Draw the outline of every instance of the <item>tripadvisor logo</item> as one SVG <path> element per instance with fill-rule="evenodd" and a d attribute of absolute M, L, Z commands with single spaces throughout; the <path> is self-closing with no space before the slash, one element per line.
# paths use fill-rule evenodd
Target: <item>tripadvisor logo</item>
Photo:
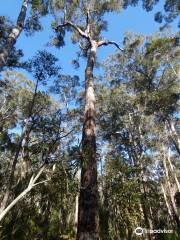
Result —
<path fill-rule="evenodd" d="M 158 233 L 158 234 L 161 233 L 173 233 L 173 230 L 159 229 L 146 229 L 141 227 L 137 227 L 134 231 L 136 235 L 140 236 L 147 233 L 153 234 Z"/>
<path fill-rule="evenodd" d="M 136 235 L 140 236 L 144 233 L 143 232 L 144 229 L 140 227 L 137 227 L 134 231 Z"/>

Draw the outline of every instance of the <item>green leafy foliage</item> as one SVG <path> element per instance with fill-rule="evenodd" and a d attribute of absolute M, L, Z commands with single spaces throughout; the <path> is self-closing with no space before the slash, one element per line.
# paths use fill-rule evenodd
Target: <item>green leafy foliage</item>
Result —
<path fill-rule="evenodd" d="M 148 37 L 127 33 L 124 38 L 124 53 L 117 52 L 100 65 L 103 66 L 102 76 L 95 76 L 96 104 L 97 154 L 99 194 L 100 238 L 104 240 L 129 239 L 135 240 L 140 238 L 134 232 L 137 226 L 149 229 L 173 229 L 173 234 L 152 234 L 153 239 L 175 240 L 179 238 L 179 184 L 180 179 L 179 162 L 180 151 L 179 88 L 179 39 L 178 34 L 166 34 L 160 33 Z M 23 52 L 18 50 L 14 46 L 8 58 L 7 71 L 3 72 L 0 78 L 0 197 L 1 204 L 9 189 L 6 207 L 25 189 L 41 167 L 45 164 L 45 169 L 41 176 L 37 185 L 6 214 L 1 223 L 0 230 L 0 239 L 24 240 L 28 239 L 37 240 L 72 240 L 76 237 L 78 198 L 80 188 L 79 169 L 88 165 L 88 159 L 90 152 L 88 148 L 82 153 L 81 131 L 83 123 L 84 92 L 78 75 L 63 74 L 62 69 L 58 65 L 58 59 L 46 51 L 38 51 L 36 56 L 21 65 L 20 60 Z M 52 28 L 55 34 L 50 44 L 59 48 L 65 46 L 65 28 L 59 26 L 64 19 L 62 13 L 66 7 L 66 19 L 74 23 L 84 31 L 86 27 L 87 10 L 90 10 L 89 20 L 91 27 L 90 31 L 93 39 L 98 41 L 102 39 L 101 33 L 109 28 L 105 18 L 107 13 L 117 12 L 129 6 L 137 6 L 139 0 L 125 1 L 99 1 L 95 0 L 87 1 L 57 1 L 32 0 L 28 18 L 24 28 L 30 35 L 36 31 L 43 30 L 39 18 L 51 12 L 55 19 L 52 24 Z M 71 62 L 78 70 L 80 57 L 88 57 L 89 44 L 87 40 L 81 38 L 73 28 L 68 27 L 66 30 L 71 32 L 72 44 L 81 43 L 77 58 Z M 166 0 L 165 5 L 165 15 L 157 14 L 157 20 L 169 22 L 177 16 L 177 2 Z M 6 17 L 0 17 L 0 52 L 4 45 L 14 25 Z M 144 10 L 151 11 L 158 0 L 153 1 L 142 1 Z M 22 66 L 25 72 L 12 71 L 8 67 Z M 144 239 L 150 239 L 149 235 L 143 235 Z M 22 168 L 26 164 L 26 171 Z"/>

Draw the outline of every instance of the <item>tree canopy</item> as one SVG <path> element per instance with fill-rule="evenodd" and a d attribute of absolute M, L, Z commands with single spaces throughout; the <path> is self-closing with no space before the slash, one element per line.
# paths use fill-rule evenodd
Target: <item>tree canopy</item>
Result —
<path fill-rule="evenodd" d="M 85 1 L 75 0 L 71 1 L 53 0 L 22 0 L 14 21 L 11 18 L 11 10 L 4 12 L 0 18 L 0 190 L 0 239 L 27 240 L 54 240 L 121 240 L 152 239 L 178 240 L 180 236 L 180 173 L 179 169 L 180 147 L 180 128 L 179 107 L 180 95 L 179 34 L 176 23 L 180 8 L 178 1 L 124 0 L 98 0 Z M 120 33 L 121 22 L 113 22 L 114 36 L 110 36 L 104 33 L 112 30 L 111 20 L 132 8 L 139 11 L 153 12 L 152 25 L 156 20 L 159 24 L 155 33 L 146 34 L 133 32 Z M 71 61 L 66 67 L 68 71 L 62 69 L 67 59 L 66 52 Z M 38 50 L 34 55 L 32 53 L 35 45 Z M 44 42 L 47 35 L 47 42 L 44 47 L 40 42 Z M 27 37 L 32 44 L 27 46 L 26 41 Z M 132 16 L 129 22 L 135 21 L 136 16 Z M 121 43 L 119 35 L 124 34 Z M 39 33 L 40 41 L 35 41 Z M 107 51 L 108 46 L 114 47 Z"/>

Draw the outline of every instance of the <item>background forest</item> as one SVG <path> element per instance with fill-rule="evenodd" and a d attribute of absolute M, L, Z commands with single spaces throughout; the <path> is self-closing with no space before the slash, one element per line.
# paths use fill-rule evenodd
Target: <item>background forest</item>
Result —
<path fill-rule="evenodd" d="M 58 0 L 1 0 L 0 19 L 0 240 L 132 240 L 144 239 L 151 240 L 180 240 L 180 114 L 179 110 L 180 86 L 180 56 L 178 22 L 180 7 L 179 0 L 74 0 L 70 1 Z M 126 23 L 132 24 L 133 30 L 126 29 Z M 135 32 L 144 25 L 144 30 Z M 140 18 L 144 14 L 151 17 Z M 161 233 L 151 231 L 160 229 Z"/>

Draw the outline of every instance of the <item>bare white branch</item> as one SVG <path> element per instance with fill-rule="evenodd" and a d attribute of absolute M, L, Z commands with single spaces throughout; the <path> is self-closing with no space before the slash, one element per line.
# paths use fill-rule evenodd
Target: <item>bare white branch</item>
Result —
<path fill-rule="evenodd" d="M 37 183 L 36 182 L 44 170 L 45 168 L 45 166 L 42 166 L 36 176 L 34 178 L 34 173 L 30 180 L 28 185 L 26 189 L 21 193 L 6 207 L 0 214 L 0 221 L 2 220 L 11 209 L 15 204 L 16 206 L 16 203 L 22 199 L 26 194 L 32 190 L 32 188 L 40 184 L 47 182 L 48 180 L 41 181 Z"/>
<path fill-rule="evenodd" d="M 81 37 L 88 39 L 88 35 L 82 30 L 81 29 L 81 28 L 74 24 L 70 21 L 67 21 L 62 24 L 58 25 L 57 29 L 56 27 L 57 30 L 63 27 L 70 26 L 71 27 L 78 32 Z"/>
<path fill-rule="evenodd" d="M 121 51 L 124 51 L 124 49 L 122 49 L 119 45 L 119 44 L 114 41 L 104 40 L 98 42 L 98 47 L 110 45 L 113 45 Z"/>
<path fill-rule="evenodd" d="M 45 181 L 41 181 L 37 183 L 33 184 L 33 187 L 38 185 L 44 183 L 48 182 L 50 180 L 43 180 Z"/>

